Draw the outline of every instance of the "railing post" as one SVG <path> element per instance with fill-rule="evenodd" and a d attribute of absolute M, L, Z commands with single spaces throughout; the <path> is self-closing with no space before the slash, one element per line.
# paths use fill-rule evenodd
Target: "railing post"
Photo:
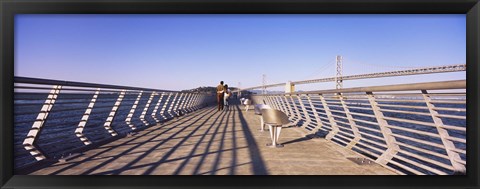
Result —
<path fill-rule="evenodd" d="M 289 115 L 288 116 L 292 119 L 293 119 L 295 115 L 294 114 L 290 105 L 290 103 L 289 103 L 287 98 L 285 94 L 284 96 L 285 102 L 287 107 L 289 111 L 288 112 Z"/>
<path fill-rule="evenodd" d="M 302 127 L 307 130 L 307 126 L 311 123 L 311 119 L 308 112 L 307 111 L 305 107 L 303 101 L 302 103 L 301 95 L 297 95 L 297 98 L 298 100 L 306 120 L 302 125 L 301 127 Z"/>
<path fill-rule="evenodd" d="M 198 106 L 200 99 L 201 101 L 202 96 L 201 94 L 197 94 L 197 95 L 194 100 L 193 102 L 192 100 L 191 106 L 190 104 L 192 111 L 195 111 L 199 109 Z"/>
<path fill-rule="evenodd" d="M 394 136 L 392 136 L 392 131 L 387 127 L 388 125 L 387 121 L 384 118 L 384 116 L 379 107 L 372 92 L 366 92 L 367 96 L 372 108 L 374 114 L 376 118 L 380 128 L 380 130 L 384 138 L 387 145 L 387 150 L 383 152 L 383 154 L 375 161 L 380 164 L 385 165 L 393 158 L 393 156 L 397 154 L 399 150 L 400 150 L 398 145 L 396 144 L 396 140 Z"/>
<path fill-rule="evenodd" d="M 279 111 L 280 110 L 286 114 L 287 112 L 288 111 L 284 108 L 283 107 L 282 97 L 279 95 L 277 96 L 275 96 L 275 101 L 277 102 L 279 109 L 280 107 Z"/>
<path fill-rule="evenodd" d="M 161 122 L 160 121 L 156 116 L 156 114 L 158 110 L 162 100 L 165 94 L 166 93 L 162 92 L 159 98 L 157 103 L 156 104 L 152 113 L 151 116 L 156 122 L 157 123 Z"/>
<path fill-rule="evenodd" d="M 317 126 L 312 130 L 312 134 L 314 134 L 318 132 L 319 130 L 323 125 L 323 123 L 321 121 L 320 117 L 319 117 L 315 107 L 312 102 L 310 95 L 307 94 L 307 99 L 309 103 L 315 118 L 316 123 L 317 121 Z"/>
<path fill-rule="evenodd" d="M 276 109 L 276 107 L 272 99 L 273 97 L 273 95 L 270 95 L 265 98 L 267 98 L 266 103 L 267 101 L 267 106 L 268 104 L 271 108 Z"/>
<path fill-rule="evenodd" d="M 196 98 L 195 99 L 192 103 L 191 105 L 192 111 L 198 110 L 199 109 L 198 106 L 199 102 L 202 98 L 203 95 L 201 94 L 197 94 Z"/>
<path fill-rule="evenodd" d="M 171 113 L 175 104 L 177 103 L 176 100 L 179 93 L 175 93 L 175 95 L 172 101 L 172 102 L 169 107 L 167 113 L 171 116 L 169 117 L 173 117 L 175 116 Z"/>
<path fill-rule="evenodd" d="M 189 95 L 187 100 L 183 107 L 181 108 L 184 109 L 186 109 L 184 110 L 188 109 L 189 105 L 194 98 L 195 96 L 195 94 L 191 93 L 187 94 Z"/>
<path fill-rule="evenodd" d="M 184 96 L 185 98 L 184 93 L 180 93 L 180 95 L 177 102 L 174 107 L 173 110 L 173 112 L 177 115 L 175 116 L 179 116 L 178 110 L 179 104 L 183 103 L 184 98 Z M 182 98 L 183 96 L 183 100 Z"/>
<path fill-rule="evenodd" d="M 332 130 L 327 134 L 325 138 L 328 140 L 330 140 L 338 133 L 339 129 L 337 124 L 336 123 L 334 118 L 326 101 L 324 97 L 323 98 L 323 94 L 319 94 L 319 97 L 321 101 L 325 111 L 327 115 L 327 117 L 330 123 Z"/>
<path fill-rule="evenodd" d="M 192 95 L 191 93 L 187 93 L 187 95 L 184 101 L 183 101 L 181 106 L 180 109 L 181 110 L 186 112 L 185 109 L 186 105 L 188 104 L 191 99 Z"/>
<path fill-rule="evenodd" d="M 148 126 L 150 125 L 145 119 L 146 114 L 151 103 L 156 93 L 157 92 L 152 91 L 150 96 L 144 108 L 140 117 L 140 120 L 145 124 L 143 125 Z"/>
<path fill-rule="evenodd" d="M 274 109 L 277 109 L 276 105 L 273 101 L 273 96 L 267 96 L 267 104 Z"/>
<path fill-rule="evenodd" d="M 289 95 L 291 101 L 292 101 L 293 110 L 295 111 L 294 114 L 294 125 L 297 125 L 302 118 L 298 109 L 297 105 L 294 100 L 293 97 L 292 93 L 290 96 Z"/>
<path fill-rule="evenodd" d="M 193 92 L 192 97 L 186 108 L 188 111 L 189 112 L 193 112 L 194 110 L 193 105 L 194 107 L 194 104 L 197 99 L 199 95 L 198 93 L 194 93 Z"/>
<path fill-rule="evenodd" d="M 276 98 L 278 97 L 274 96 L 271 96 L 270 99 L 271 102 L 274 108 L 274 109 L 281 110 L 278 103 Z"/>
<path fill-rule="evenodd" d="M 188 93 L 188 95 L 189 95 L 187 100 L 183 106 L 183 108 L 182 108 L 185 112 L 186 113 L 191 112 L 190 109 L 190 105 L 195 98 L 195 94 L 191 93 Z"/>
<path fill-rule="evenodd" d="M 88 139 L 83 133 L 83 131 L 89 118 L 89 116 L 91 113 L 95 103 L 98 97 L 100 91 L 99 87 L 94 94 L 83 116 L 75 131 L 76 136 L 85 144 L 83 145 L 89 145 L 92 143 Z"/>
<path fill-rule="evenodd" d="M 186 93 L 181 93 L 180 97 L 177 104 L 174 109 L 175 109 L 174 113 L 175 111 L 178 117 L 180 115 L 179 113 L 181 110 L 181 108 L 185 102 L 186 98 L 188 97 Z"/>
<path fill-rule="evenodd" d="M 117 136 L 118 135 L 111 127 L 111 125 L 115 116 L 116 112 L 118 109 L 126 93 L 126 90 L 122 90 L 117 100 L 112 108 L 111 112 L 110 112 L 108 117 L 107 118 L 105 124 L 104 122 L 104 127 L 107 131 L 108 132 L 113 136 Z"/>
<path fill-rule="evenodd" d="M 272 100 L 272 96 L 266 96 L 266 100 L 267 98 L 266 102 L 268 105 L 274 109 L 277 109 L 275 105 Z"/>
<path fill-rule="evenodd" d="M 192 100 L 188 103 L 188 107 L 187 108 L 189 112 L 191 112 L 195 111 L 195 107 L 194 107 L 196 103 L 197 99 L 198 101 L 199 95 L 200 94 L 196 93 L 194 94 L 193 95 Z"/>
<path fill-rule="evenodd" d="M 61 85 L 55 85 L 50 92 L 41 109 L 36 119 L 28 133 L 23 143 L 24 148 L 38 161 L 46 159 L 46 158 L 42 153 L 36 146 L 35 141 L 39 134 L 55 102 L 62 87 Z"/>
<path fill-rule="evenodd" d="M 431 99 L 429 95 L 426 90 L 422 90 L 422 94 L 436 127 L 438 133 L 444 146 L 444 148 L 455 171 L 456 172 L 460 173 L 465 174 L 466 170 L 465 166 L 459 162 L 463 161 L 462 160 L 458 153 L 451 150 L 456 148 L 453 142 L 447 139 L 450 137 L 447 130 L 442 127 L 444 126 L 443 122 L 439 116 L 438 112 L 434 109 L 435 105 L 431 102 Z"/>
<path fill-rule="evenodd" d="M 170 102 L 171 96 L 174 94 L 170 93 L 169 94 L 165 102 L 164 103 L 162 108 L 160 114 L 161 115 L 163 120 L 165 120 L 168 118 L 165 116 L 165 112 L 167 109 L 168 103 Z"/>
<path fill-rule="evenodd" d="M 279 110 L 279 108 L 275 100 L 275 96 L 269 96 L 269 100 L 271 104 L 272 108 Z"/>
<path fill-rule="evenodd" d="M 281 101 L 281 96 L 277 95 L 279 96 L 274 96 L 276 102 L 279 109 L 280 110 L 284 112 L 285 114 L 287 111 L 284 107 Z"/>
<path fill-rule="evenodd" d="M 350 126 L 354 135 L 354 138 L 346 147 L 350 149 L 357 144 L 360 140 L 362 136 L 361 135 L 355 121 L 354 121 L 352 116 L 350 112 L 348 107 L 345 102 L 344 99 L 343 95 L 340 93 L 339 94 L 339 98 Z"/>
<path fill-rule="evenodd" d="M 138 106 L 139 100 L 140 100 L 143 93 L 143 91 L 140 91 L 140 92 L 137 97 L 133 105 L 132 106 L 132 107 L 125 121 L 127 125 L 132 129 L 130 130 L 135 130 L 136 128 L 136 126 L 135 125 L 131 123 L 132 118 L 137 106 Z"/>

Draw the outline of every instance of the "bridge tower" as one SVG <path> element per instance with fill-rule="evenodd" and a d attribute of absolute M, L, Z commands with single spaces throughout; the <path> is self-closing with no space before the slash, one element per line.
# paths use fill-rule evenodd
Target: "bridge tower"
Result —
<path fill-rule="evenodd" d="M 262 90 L 262 94 L 266 94 L 266 74 L 261 75 L 263 76 L 263 81 L 262 84 L 263 82 Z"/>
<path fill-rule="evenodd" d="M 238 88 L 237 86 L 238 90 L 237 97 L 240 98 L 241 96 L 241 82 L 238 82 Z"/>
<path fill-rule="evenodd" d="M 343 81 L 342 76 L 343 70 L 342 72 L 343 67 L 342 62 L 342 56 L 338 55 L 336 57 L 336 75 L 335 77 L 336 89 L 342 89 L 343 87 Z"/>

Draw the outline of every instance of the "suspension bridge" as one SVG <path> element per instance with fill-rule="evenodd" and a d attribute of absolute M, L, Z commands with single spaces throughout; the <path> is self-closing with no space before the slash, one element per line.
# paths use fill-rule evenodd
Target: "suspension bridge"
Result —
<path fill-rule="evenodd" d="M 126 86 L 20 77 L 15 77 L 14 126 L 15 138 L 15 174 L 47 175 L 365 175 L 441 175 L 464 174 L 466 165 L 466 80 L 461 80 L 347 88 L 342 87 L 342 81 L 386 77 L 466 71 L 466 64 L 440 66 L 346 76 L 341 75 L 341 58 L 337 57 L 337 77 L 273 84 L 242 88 L 236 92 L 282 86 L 287 86 L 284 94 L 245 94 L 231 98 L 230 106 L 222 111 L 217 111 L 215 94 L 164 90 Z M 336 82 L 336 88 L 297 92 L 292 86 L 320 82 Z M 288 123 L 276 130 L 265 113 L 271 109 L 277 110 L 287 117 Z M 269 144 L 279 142 L 283 147 Z M 240 102 L 241 97 L 249 100 Z"/>
<path fill-rule="evenodd" d="M 307 80 L 295 81 L 290 82 L 290 84 L 295 85 L 308 84 L 326 82 L 332 82 L 348 80 L 368 79 L 373 78 L 392 77 L 399 76 L 418 75 L 425 74 L 444 73 L 451 72 L 466 71 L 466 64 L 456 64 L 454 65 L 436 66 L 420 68 L 400 70 L 394 71 L 382 72 L 363 74 L 343 76 L 341 75 L 334 77 Z M 262 89 L 276 87 L 281 87 L 286 85 L 288 83 L 275 83 L 277 84 L 262 85 L 253 87 L 243 88 L 239 91 L 243 91 L 257 89 Z"/>

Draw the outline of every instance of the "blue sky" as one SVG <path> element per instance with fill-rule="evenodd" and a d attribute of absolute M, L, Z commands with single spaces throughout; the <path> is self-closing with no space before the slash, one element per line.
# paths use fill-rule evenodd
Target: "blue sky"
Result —
<path fill-rule="evenodd" d="M 268 84 L 335 76 L 335 55 L 343 55 L 344 75 L 396 70 L 414 67 L 457 64 L 464 64 L 466 60 L 466 22 L 465 15 L 17 15 L 15 19 L 15 76 L 21 76 L 144 87 L 177 90 L 194 88 L 201 86 L 216 86 L 221 79 L 231 86 L 236 86 L 240 81 L 243 88 L 262 84 L 262 74 L 266 74 Z M 465 79 L 465 72 L 352 81 L 345 82 L 344 87 L 367 86 L 414 82 Z M 325 84 L 296 86 L 301 90 L 312 90 L 320 88 L 335 88 L 334 82 Z"/>

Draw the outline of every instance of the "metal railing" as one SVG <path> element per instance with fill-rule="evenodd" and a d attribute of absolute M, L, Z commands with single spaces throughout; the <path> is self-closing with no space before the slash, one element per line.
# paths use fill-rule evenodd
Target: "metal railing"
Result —
<path fill-rule="evenodd" d="M 161 90 L 144 88 L 110 85 L 64 81 L 19 77 L 15 77 L 14 114 L 15 168 L 26 167 L 39 161 L 51 159 L 59 159 L 78 149 L 94 144 L 99 144 L 112 139 L 130 135 L 134 132 L 200 109 L 215 100 L 213 94 Z"/>
<path fill-rule="evenodd" d="M 465 80 L 422 83 L 329 90 L 324 90 L 304 92 L 280 94 L 252 95 L 252 99 L 256 104 L 265 103 L 276 109 L 285 112 L 296 125 L 302 128 L 310 135 L 322 137 L 339 145 L 352 150 L 358 154 L 400 174 L 433 175 L 465 174 L 466 164 L 466 84 Z"/>

